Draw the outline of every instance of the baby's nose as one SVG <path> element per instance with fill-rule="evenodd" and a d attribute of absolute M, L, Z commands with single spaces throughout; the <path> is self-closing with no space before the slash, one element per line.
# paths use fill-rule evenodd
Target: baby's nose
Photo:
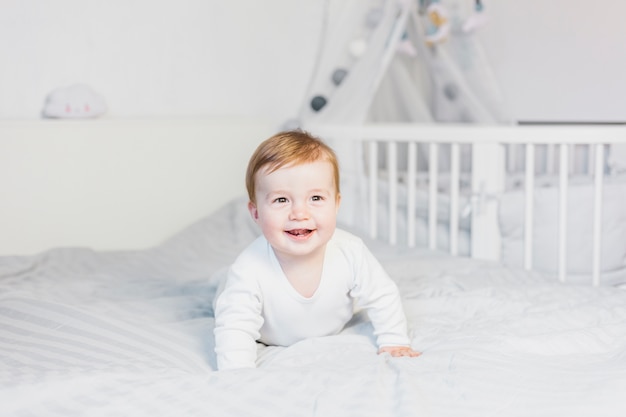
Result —
<path fill-rule="evenodd" d="M 291 215 L 291 219 L 298 220 L 306 219 L 309 217 L 309 213 L 307 205 L 303 203 L 294 203 L 292 206 Z"/>

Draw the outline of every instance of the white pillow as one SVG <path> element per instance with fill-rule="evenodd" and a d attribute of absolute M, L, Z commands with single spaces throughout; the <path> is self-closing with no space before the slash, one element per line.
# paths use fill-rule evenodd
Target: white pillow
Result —
<path fill-rule="evenodd" d="M 611 144 L 608 155 L 608 164 L 612 174 L 615 175 L 619 174 L 626 173 L 626 144 Z"/>
<path fill-rule="evenodd" d="M 592 273 L 593 233 L 593 184 L 569 185 L 568 190 L 567 237 L 567 274 L 575 281 L 587 282 Z M 601 256 L 601 272 L 614 281 L 616 276 L 626 276 L 626 183 L 614 181 L 603 185 L 603 198 Z M 533 248 L 533 268 L 543 272 L 558 273 L 559 193 L 558 187 L 536 188 L 534 201 Z M 523 228 L 525 195 L 523 191 L 505 192 L 501 198 L 499 215 L 502 243 L 502 262 L 508 266 L 522 267 L 524 255 L 524 232 Z"/>

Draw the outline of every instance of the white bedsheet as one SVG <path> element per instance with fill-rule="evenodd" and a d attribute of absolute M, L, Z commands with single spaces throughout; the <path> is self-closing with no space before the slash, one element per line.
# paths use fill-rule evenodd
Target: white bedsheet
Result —
<path fill-rule="evenodd" d="M 395 358 L 376 354 L 369 322 L 359 315 L 341 335 L 303 341 L 288 348 L 261 348 L 258 369 L 216 372 L 213 347 L 211 302 L 216 283 L 214 273 L 229 263 L 256 233 L 241 199 L 153 249 L 134 252 L 100 253 L 78 248 L 57 249 L 31 257 L 0 258 L 0 416 L 329 416 L 626 416 L 626 290 L 559 284 L 545 278 L 493 264 L 420 251 L 411 254 L 373 243 L 372 248 L 401 288 L 414 347 L 425 352 L 420 358 Z"/>

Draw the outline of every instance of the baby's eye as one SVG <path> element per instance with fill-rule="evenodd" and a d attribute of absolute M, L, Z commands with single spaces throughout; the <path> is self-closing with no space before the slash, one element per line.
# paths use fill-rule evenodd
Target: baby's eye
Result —
<path fill-rule="evenodd" d="M 312 197 L 312 201 L 322 201 L 324 198 L 321 196 L 317 195 Z"/>
<path fill-rule="evenodd" d="M 288 200 L 284 197 L 279 197 L 275 199 L 274 202 L 279 203 L 286 203 L 287 201 Z"/>

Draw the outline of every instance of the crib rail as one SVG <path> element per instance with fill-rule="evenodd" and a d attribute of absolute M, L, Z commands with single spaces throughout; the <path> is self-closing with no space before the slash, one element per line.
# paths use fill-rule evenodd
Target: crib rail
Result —
<path fill-rule="evenodd" d="M 365 142 L 369 205 L 369 232 L 372 238 L 378 237 L 378 183 L 384 170 L 388 189 L 387 206 L 389 215 L 387 236 L 390 243 L 398 244 L 398 186 L 400 177 L 406 184 L 407 229 L 406 244 L 416 246 L 415 226 L 415 197 L 418 149 L 428 149 L 428 248 L 438 249 L 437 237 L 438 187 L 441 171 L 438 165 L 440 148 L 445 145 L 450 146 L 449 193 L 449 253 L 458 255 L 460 195 L 459 181 L 460 173 L 460 145 L 469 145 L 471 149 L 471 250 L 470 254 L 473 258 L 498 260 L 500 256 L 500 235 L 498 223 L 498 197 L 503 191 L 507 173 L 506 147 L 525 147 L 524 185 L 525 189 L 524 218 L 524 268 L 533 270 L 533 230 L 534 214 L 533 203 L 535 184 L 535 155 L 537 146 L 548 145 L 549 149 L 559 148 L 558 163 L 559 168 L 558 179 L 559 195 L 558 278 L 565 283 L 567 277 L 567 221 L 569 209 L 567 205 L 572 146 L 589 145 L 594 188 L 593 205 L 593 236 L 592 277 L 593 285 L 599 285 L 602 232 L 602 197 L 605 172 L 605 146 L 626 143 L 626 126 L 514 126 L 378 124 L 358 126 L 333 125 L 307 126 L 307 130 L 333 143 Z M 382 171 L 378 165 L 380 144 L 386 155 L 386 166 Z M 398 168 L 400 160 L 406 165 L 406 172 L 400 175 Z M 406 155 L 398 152 L 398 144 L 406 144 Z"/>

